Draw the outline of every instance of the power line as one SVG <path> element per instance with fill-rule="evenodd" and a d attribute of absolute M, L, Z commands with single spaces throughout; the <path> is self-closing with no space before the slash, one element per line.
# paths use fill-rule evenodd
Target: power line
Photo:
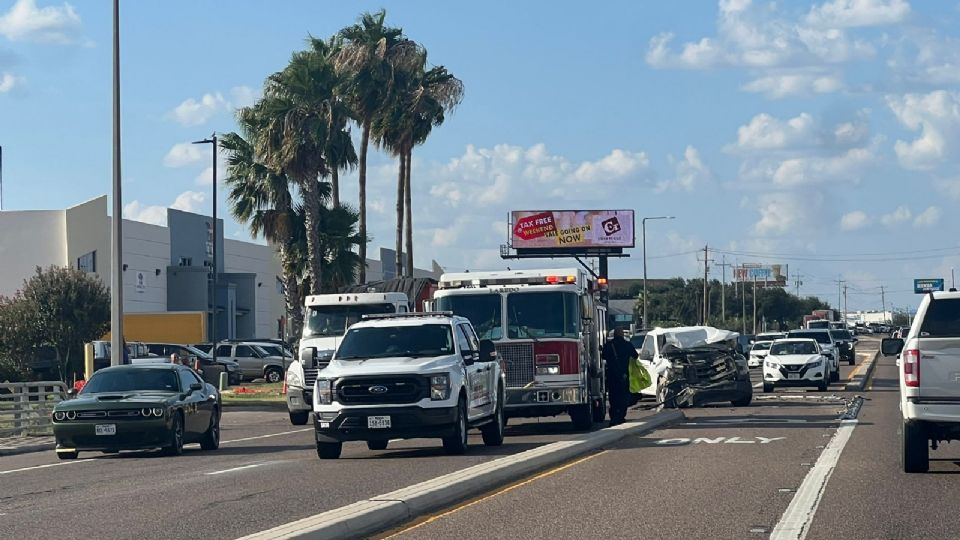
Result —
<path fill-rule="evenodd" d="M 943 253 L 935 255 L 884 257 L 862 258 L 833 258 L 817 256 L 797 256 L 743 252 L 723 250 L 714 250 L 719 253 L 740 256 L 745 256 L 763 258 L 776 258 L 782 260 L 813 262 L 856 262 L 860 263 L 877 262 L 911 261 L 942 258 L 948 253 Z"/>

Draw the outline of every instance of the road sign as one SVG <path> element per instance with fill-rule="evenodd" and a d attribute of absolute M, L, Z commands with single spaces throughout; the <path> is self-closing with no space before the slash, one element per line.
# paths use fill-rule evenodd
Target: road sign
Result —
<path fill-rule="evenodd" d="M 923 294 L 934 291 L 944 291 L 944 278 L 928 278 L 926 279 L 914 279 L 914 288 L 915 294 Z"/>

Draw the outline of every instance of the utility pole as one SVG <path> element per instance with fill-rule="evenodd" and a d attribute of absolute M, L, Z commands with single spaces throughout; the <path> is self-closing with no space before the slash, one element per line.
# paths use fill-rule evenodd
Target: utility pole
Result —
<path fill-rule="evenodd" d="M 709 267 L 708 264 L 708 244 L 704 249 L 704 275 L 703 298 L 703 315 L 702 320 L 705 327 L 708 323 L 709 304 L 707 280 Z"/>
<path fill-rule="evenodd" d="M 799 291 L 802 284 L 802 275 L 798 273 L 799 274 L 796 274 L 795 280 L 796 296 L 799 297 L 800 295 Z"/>
<path fill-rule="evenodd" d="M 753 281 L 753 334 L 756 335 L 757 331 L 757 286 L 756 277 L 754 274 Z"/>
<path fill-rule="evenodd" d="M 113 100 L 113 141 L 112 158 L 113 170 L 112 187 L 111 256 L 112 260 L 111 277 L 111 366 L 123 364 L 124 355 L 123 304 L 122 217 L 123 208 L 121 172 L 120 66 L 119 25 L 119 0 L 113 0 L 113 84 L 112 88 Z"/>
<path fill-rule="evenodd" d="M 725 295 L 726 267 L 730 266 L 731 267 L 734 265 L 726 263 L 724 254 L 722 258 L 722 262 L 719 264 L 723 270 L 722 274 L 721 289 L 721 320 L 725 325 L 726 318 Z"/>
<path fill-rule="evenodd" d="M 847 291 L 848 287 L 846 283 L 843 286 L 843 316 L 842 320 L 844 324 L 844 328 L 847 329 Z"/>
<path fill-rule="evenodd" d="M 880 286 L 881 291 L 882 307 L 882 316 L 886 319 L 885 297 L 885 290 L 883 285 Z"/>
<path fill-rule="evenodd" d="M 741 275 L 740 286 L 742 309 L 742 314 L 741 318 L 742 324 L 742 334 L 746 334 L 746 309 L 745 296 L 746 286 L 745 275 Z"/>

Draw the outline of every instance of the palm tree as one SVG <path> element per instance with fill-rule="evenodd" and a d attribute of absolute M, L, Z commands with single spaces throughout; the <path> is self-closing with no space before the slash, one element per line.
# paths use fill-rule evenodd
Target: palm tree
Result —
<path fill-rule="evenodd" d="M 340 170 L 348 170 L 353 168 L 358 164 L 358 159 L 347 123 L 353 118 L 353 111 L 348 102 L 345 93 L 349 87 L 341 80 L 337 80 L 335 84 L 326 109 L 328 126 L 327 146 L 324 150 L 324 156 L 328 166 L 331 182 L 333 207 L 340 206 L 340 197 L 339 174 Z M 342 39 L 337 36 L 333 36 L 326 41 L 312 37 L 308 39 L 312 52 L 325 58 L 332 65 L 342 49 Z"/>
<path fill-rule="evenodd" d="M 335 64 L 338 72 L 345 76 L 346 94 L 362 131 L 359 160 L 359 235 L 363 239 L 359 252 L 362 263 L 359 278 L 360 283 L 365 282 L 367 233 L 366 212 L 366 194 L 367 156 L 372 124 L 376 116 L 390 101 L 393 93 L 394 71 L 415 65 L 418 49 L 413 42 L 405 38 L 401 29 L 386 26 L 384 22 L 386 13 L 383 9 L 375 13 L 364 13 L 357 23 L 341 30 L 338 34 L 345 44 L 337 55 Z"/>

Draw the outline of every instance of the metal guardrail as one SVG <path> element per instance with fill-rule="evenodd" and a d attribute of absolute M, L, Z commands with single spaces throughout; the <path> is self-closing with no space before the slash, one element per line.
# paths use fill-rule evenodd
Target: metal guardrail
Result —
<path fill-rule="evenodd" d="M 59 381 L 40 381 L 23 383 L 0 383 L 0 436 L 23 436 L 34 435 L 39 436 L 52 434 L 51 419 L 51 414 L 55 405 L 65 399 L 67 387 L 66 383 Z"/>

